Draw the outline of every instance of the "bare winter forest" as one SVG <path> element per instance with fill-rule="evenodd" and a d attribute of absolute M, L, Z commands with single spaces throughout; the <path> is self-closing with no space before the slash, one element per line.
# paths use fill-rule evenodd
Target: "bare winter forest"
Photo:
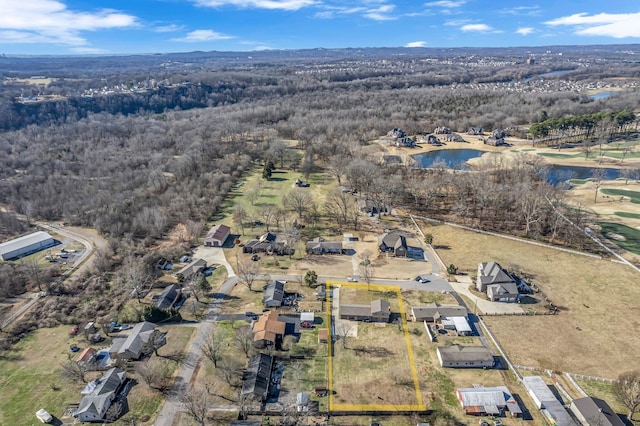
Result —
<path fill-rule="evenodd" d="M 110 58 L 0 58 L 0 205 L 0 234 L 6 238 L 25 232 L 33 221 L 55 221 L 95 229 L 110 242 L 93 272 L 87 272 L 85 279 L 56 288 L 61 296 L 42 306 L 19 331 L 82 318 L 88 311 L 109 313 L 135 284 L 131 271 L 148 270 L 154 259 L 139 256 L 142 247 L 155 245 L 181 224 L 189 224 L 195 235 L 221 209 L 226 195 L 242 175 L 252 166 L 272 160 L 307 175 L 322 168 L 380 205 L 409 208 L 419 213 L 575 247 L 588 244 L 555 214 L 548 200 L 568 212 L 579 225 L 588 221 L 584 211 L 565 207 L 563 190 L 549 185 L 539 172 L 540 164 L 523 154 L 515 166 L 494 164 L 470 174 L 452 173 L 440 168 L 424 172 L 406 167 L 386 168 L 369 156 L 368 143 L 399 126 L 412 135 L 445 126 L 461 133 L 474 126 L 486 129 L 504 128 L 525 139 L 530 125 L 537 126 L 533 136 L 548 136 L 557 130 L 552 124 L 566 117 L 601 114 L 589 131 L 611 126 L 612 115 L 637 108 L 640 68 L 634 58 L 640 47 L 626 45 L 605 50 L 585 47 L 485 50 L 378 49 L 327 51 L 258 52 L 248 59 L 246 54 L 189 54 Z M 35 286 L 39 280 L 24 265 L 0 263 L 0 297 L 11 297 Z M 619 94 L 600 101 L 588 97 L 589 88 L 615 87 Z M 319 209 L 326 217 L 347 217 L 329 205 Z M 90 304 L 80 303 L 80 290 L 97 294 Z M 52 80 L 46 84 L 24 80 L 38 74 Z M 539 75 L 560 70 L 565 73 L 543 77 Z M 525 61 L 535 54 L 535 65 Z M 625 126 L 636 125 L 634 116 Z"/>

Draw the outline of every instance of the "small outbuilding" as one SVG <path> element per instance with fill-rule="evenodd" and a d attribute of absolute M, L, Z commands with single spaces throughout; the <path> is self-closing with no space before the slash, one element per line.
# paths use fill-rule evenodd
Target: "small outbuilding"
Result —
<path fill-rule="evenodd" d="M 204 241 L 204 245 L 208 247 L 222 247 L 230 234 L 230 228 L 225 225 L 219 224 L 212 227 L 205 237 Z"/>
<path fill-rule="evenodd" d="M 51 423 L 53 420 L 53 416 L 44 409 L 41 409 L 36 412 L 36 416 L 41 423 L 46 423 L 44 424 Z"/>

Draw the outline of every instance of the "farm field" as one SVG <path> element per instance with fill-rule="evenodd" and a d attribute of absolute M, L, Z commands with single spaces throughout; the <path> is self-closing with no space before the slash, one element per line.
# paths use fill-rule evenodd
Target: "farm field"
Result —
<path fill-rule="evenodd" d="M 505 268 L 525 272 L 549 299 L 560 308 L 560 314 L 552 316 L 501 317 L 485 317 L 486 322 L 514 363 L 521 365 L 614 378 L 621 372 L 628 370 L 640 353 L 640 341 L 628 337 L 622 330 L 635 329 L 639 326 L 637 301 L 640 297 L 640 288 L 630 284 L 637 282 L 637 273 L 630 268 L 618 263 L 563 252 L 503 238 L 484 235 L 449 226 L 423 224 L 423 231 L 433 234 L 435 241 L 449 248 L 437 250 L 446 265 L 452 263 L 458 266 L 460 272 L 475 276 L 478 262 L 495 260 Z M 630 315 L 617 316 L 615 321 L 602 320 L 610 317 L 611 312 L 629 312 Z M 609 363 L 603 364 L 597 360 L 610 359 Z M 542 297 L 539 292 L 535 297 Z"/>

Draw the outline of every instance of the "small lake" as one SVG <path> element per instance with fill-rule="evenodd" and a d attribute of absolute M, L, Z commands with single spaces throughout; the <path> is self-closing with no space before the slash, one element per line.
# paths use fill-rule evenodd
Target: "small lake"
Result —
<path fill-rule="evenodd" d="M 616 94 L 616 92 L 612 91 L 604 91 L 593 94 L 589 97 L 594 100 L 605 99 Z"/>
<path fill-rule="evenodd" d="M 486 151 L 471 149 L 444 149 L 417 154 L 413 156 L 419 168 L 428 168 L 433 167 L 434 163 L 442 161 L 447 165 L 447 168 L 470 169 L 465 163 L 470 159 L 477 158 L 483 155 Z M 546 168 L 546 177 L 548 182 L 553 185 L 572 179 L 586 179 L 591 178 L 594 168 L 588 167 L 557 165 L 549 165 Z M 605 174 L 604 180 L 614 180 L 620 177 L 620 170 L 612 168 L 604 168 Z"/>
<path fill-rule="evenodd" d="M 439 150 L 426 152 L 419 154 L 413 156 L 420 168 L 428 168 L 432 167 L 434 163 L 442 161 L 447 165 L 447 168 L 469 168 L 464 165 L 468 160 L 482 156 L 485 151 L 473 149 L 445 149 L 443 150 Z"/>

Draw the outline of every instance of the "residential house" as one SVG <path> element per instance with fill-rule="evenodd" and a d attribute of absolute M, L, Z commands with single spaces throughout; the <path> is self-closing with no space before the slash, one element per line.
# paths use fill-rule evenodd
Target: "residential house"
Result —
<path fill-rule="evenodd" d="M 406 257 L 408 253 L 406 239 L 405 237 L 397 233 L 384 233 L 379 240 L 379 248 L 380 252 L 387 253 L 391 253 L 397 257 Z"/>
<path fill-rule="evenodd" d="M 385 322 L 389 321 L 391 311 L 389 302 L 387 301 L 378 299 L 373 301 L 369 305 L 349 304 L 344 304 L 340 305 L 340 318 L 343 319 L 359 321 Z"/>
<path fill-rule="evenodd" d="M 256 354 L 251 357 L 248 363 L 247 368 L 243 376 L 243 383 L 241 392 L 241 396 L 246 397 L 247 399 L 265 402 L 268 397 L 272 371 L 274 360 L 272 356 L 264 354 Z"/>
<path fill-rule="evenodd" d="M 448 128 L 443 126 L 436 128 L 433 133 L 438 134 L 450 134 L 451 132 L 452 131 Z"/>
<path fill-rule="evenodd" d="M 483 134 L 483 129 L 478 127 L 469 127 L 466 133 L 469 135 L 478 135 L 482 136 Z"/>
<path fill-rule="evenodd" d="M 465 307 L 458 305 L 441 305 L 436 303 L 432 303 L 427 305 L 412 307 L 408 318 L 413 321 L 425 321 L 429 323 L 439 323 L 443 318 L 454 317 L 467 317 L 467 310 Z"/>
<path fill-rule="evenodd" d="M 462 407 L 468 415 L 481 415 L 504 416 L 507 412 L 513 417 L 517 417 L 522 414 L 522 410 L 517 402 L 506 386 L 498 386 L 496 387 L 457 388 L 456 392 L 456 396 Z"/>
<path fill-rule="evenodd" d="M 402 138 L 407 136 L 406 132 L 403 129 L 399 128 L 395 128 L 390 131 L 387 134 L 388 137 L 398 138 Z"/>
<path fill-rule="evenodd" d="M 212 227 L 206 235 L 204 239 L 204 245 L 208 247 L 222 247 L 230 234 L 230 228 L 225 225 L 219 224 Z"/>
<path fill-rule="evenodd" d="M 83 397 L 77 409 L 72 415 L 82 422 L 86 422 L 99 421 L 103 419 L 112 402 L 116 397 L 126 379 L 126 375 L 123 370 L 116 368 L 112 368 L 104 373 L 100 380 L 95 382 L 95 386 L 91 392 Z"/>
<path fill-rule="evenodd" d="M 282 241 L 276 241 L 277 236 L 271 233 L 267 233 L 252 240 L 247 241 L 243 247 L 243 253 L 254 254 L 261 253 L 281 255 L 295 254 L 295 249 L 288 247 L 286 243 Z"/>
<path fill-rule="evenodd" d="M 476 285 L 476 289 L 481 292 L 486 292 L 488 285 L 501 284 L 516 283 L 512 276 L 503 269 L 497 262 L 492 261 L 490 262 L 485 262 L 479 263 L 478 268 Z"/>
<path fill-rule="evenodd" d="M 397 147 L 407 147 L 411 148 L 416 146 L 416 144 L 415 140 L 409 137 L 401 137 L 403 138 L 398 138 L 395 143 Z"/>
<path fill-rule="evenodd" d="M 326 288 L 324 284 L 322 284 L 317 287 L 317 300 L 319 300 L 324 301 L 326 298 Z"/>
<path fill-rule="evenodd" d="M 501 146 L 506 144 L 504 139 L 502 138 L 497 138 L 494 136 L 490 136 L 492 137 L 489 137 L 484 140 L 484 144 L 491 146 Z"/>
<path fill-rule="evenodd" d="M 178 303 L 182 296 L 182 291 L 181 287 L 175 284 L 171 284 L 164 289 L 154 302 L 154 304 L 158 309 L 167 310 L 171 309 Z"/>
<path fill-rule="evenodd" d="M 81 365 L 85 365 L 90 364 L 94 357 L 95 357 L 96 351 L 95 349 L 91 347 L 87 347 L 79 354 L 75 361 L 79 364 Z"/>
<path fill-rule="evenodd" d="M 207 265 L 206 261 L 202 259 L 193 259 L 192 261 L 178 271 L 177 270 L 176 275 L 181 281 L 185 280 L 189 280 L 195 275 L 202 272 L 206 269 Z"/>
<path fill-rule="evenodd" d="M 625 424 L 618 416 L 614 410 L 608 405 L 606 401 L 597 398 L 589 397 L 584 397 L 582 398 L 574 399 L 571 403 L 570 408 L 575 416 L 583 426 L 591 426 L 595 425 L 600 426 L 624 426 Z"/>
<path fill-rule="evenodd" d="M 329 254 L 343 254 L 343 249 L 342 242 L 327 242 L 322 238 L 318 237 L 307 243 L 307 254 L 316 254 L 320 255 Z"/>
<path fill-rule="evenodd" d="M 145 321 L 137 324 L 133 327 L 127 337 L 117 337 L 113 338 L 113 343 L 109 350 L 110 359 L 133 360 L 137 360 L 142 356 L 145 346 L 147 346 L 157 326 L 155 324 Z M 162 345 L 167 342 L 160 339 L 157 344 Z"/>
<path fill-rule="evenodd" d="M 549 424 L 563 426 L 578 426 L 561 402 L 556 397 L 549 387 L 540 376 L 525 376 L 522 380 L 523 385 L 534 402 L 536 406 L 542 413 Z"/>
<path fill-rule="evenodd" d="M 494 301 L 510 303 L 515 303 L 519 298 L 519 293 L 517 284 L 515 283 L 495 284 L 487 286 L 487 296 L 490 301 Z"/>
<path fill-rule="evenodd" d="M 427 143 L 429 144 L 440 145 L 441 143 L 439 139 L 434 135 L 429 135 L 427 138 Z"/>
<path fill-rule="evenodd" d="M 507 137 L 508 136 L 506 131 L 504 129 L 500 128 L 499 128 L 492 131 L 492 137 L 494 137 L 497 139 L 503 139 Z"/>
<path fill-rule="evenodd" d="M 284 288 L 286 282 L 275 280 L 267 285 L 263 298 L 263 302 L 266 307 L 278 307 L 282 306 L 285 297 L 285 293 Z"/>
<path fill-rule="evenodd" d="M 273 311 L 269 311 L 260 316 L 258 320 L 254 322 L 252 331 L 254 346 L 258 348 L 262 348 L 279 345 L 284 337 L 286 328 L 286 323 L 279 320 L 279 316 L 277 312 Z"/>
<path fill-rule="evenodd" d="M 458 134 L 456 133 L 450 133 L 445 135 L 445 141 L 450 142 L 465 142 L 464 138 Z"/>
<path fill-rule="evenodd" d="M 453 346 L 437 347 L 437 356 L 442 367 L 459 368 L 492 368 L 494 365 L 494 358 L 492 352 L 483 346 L 471 346 L 451 345 Z"/>

